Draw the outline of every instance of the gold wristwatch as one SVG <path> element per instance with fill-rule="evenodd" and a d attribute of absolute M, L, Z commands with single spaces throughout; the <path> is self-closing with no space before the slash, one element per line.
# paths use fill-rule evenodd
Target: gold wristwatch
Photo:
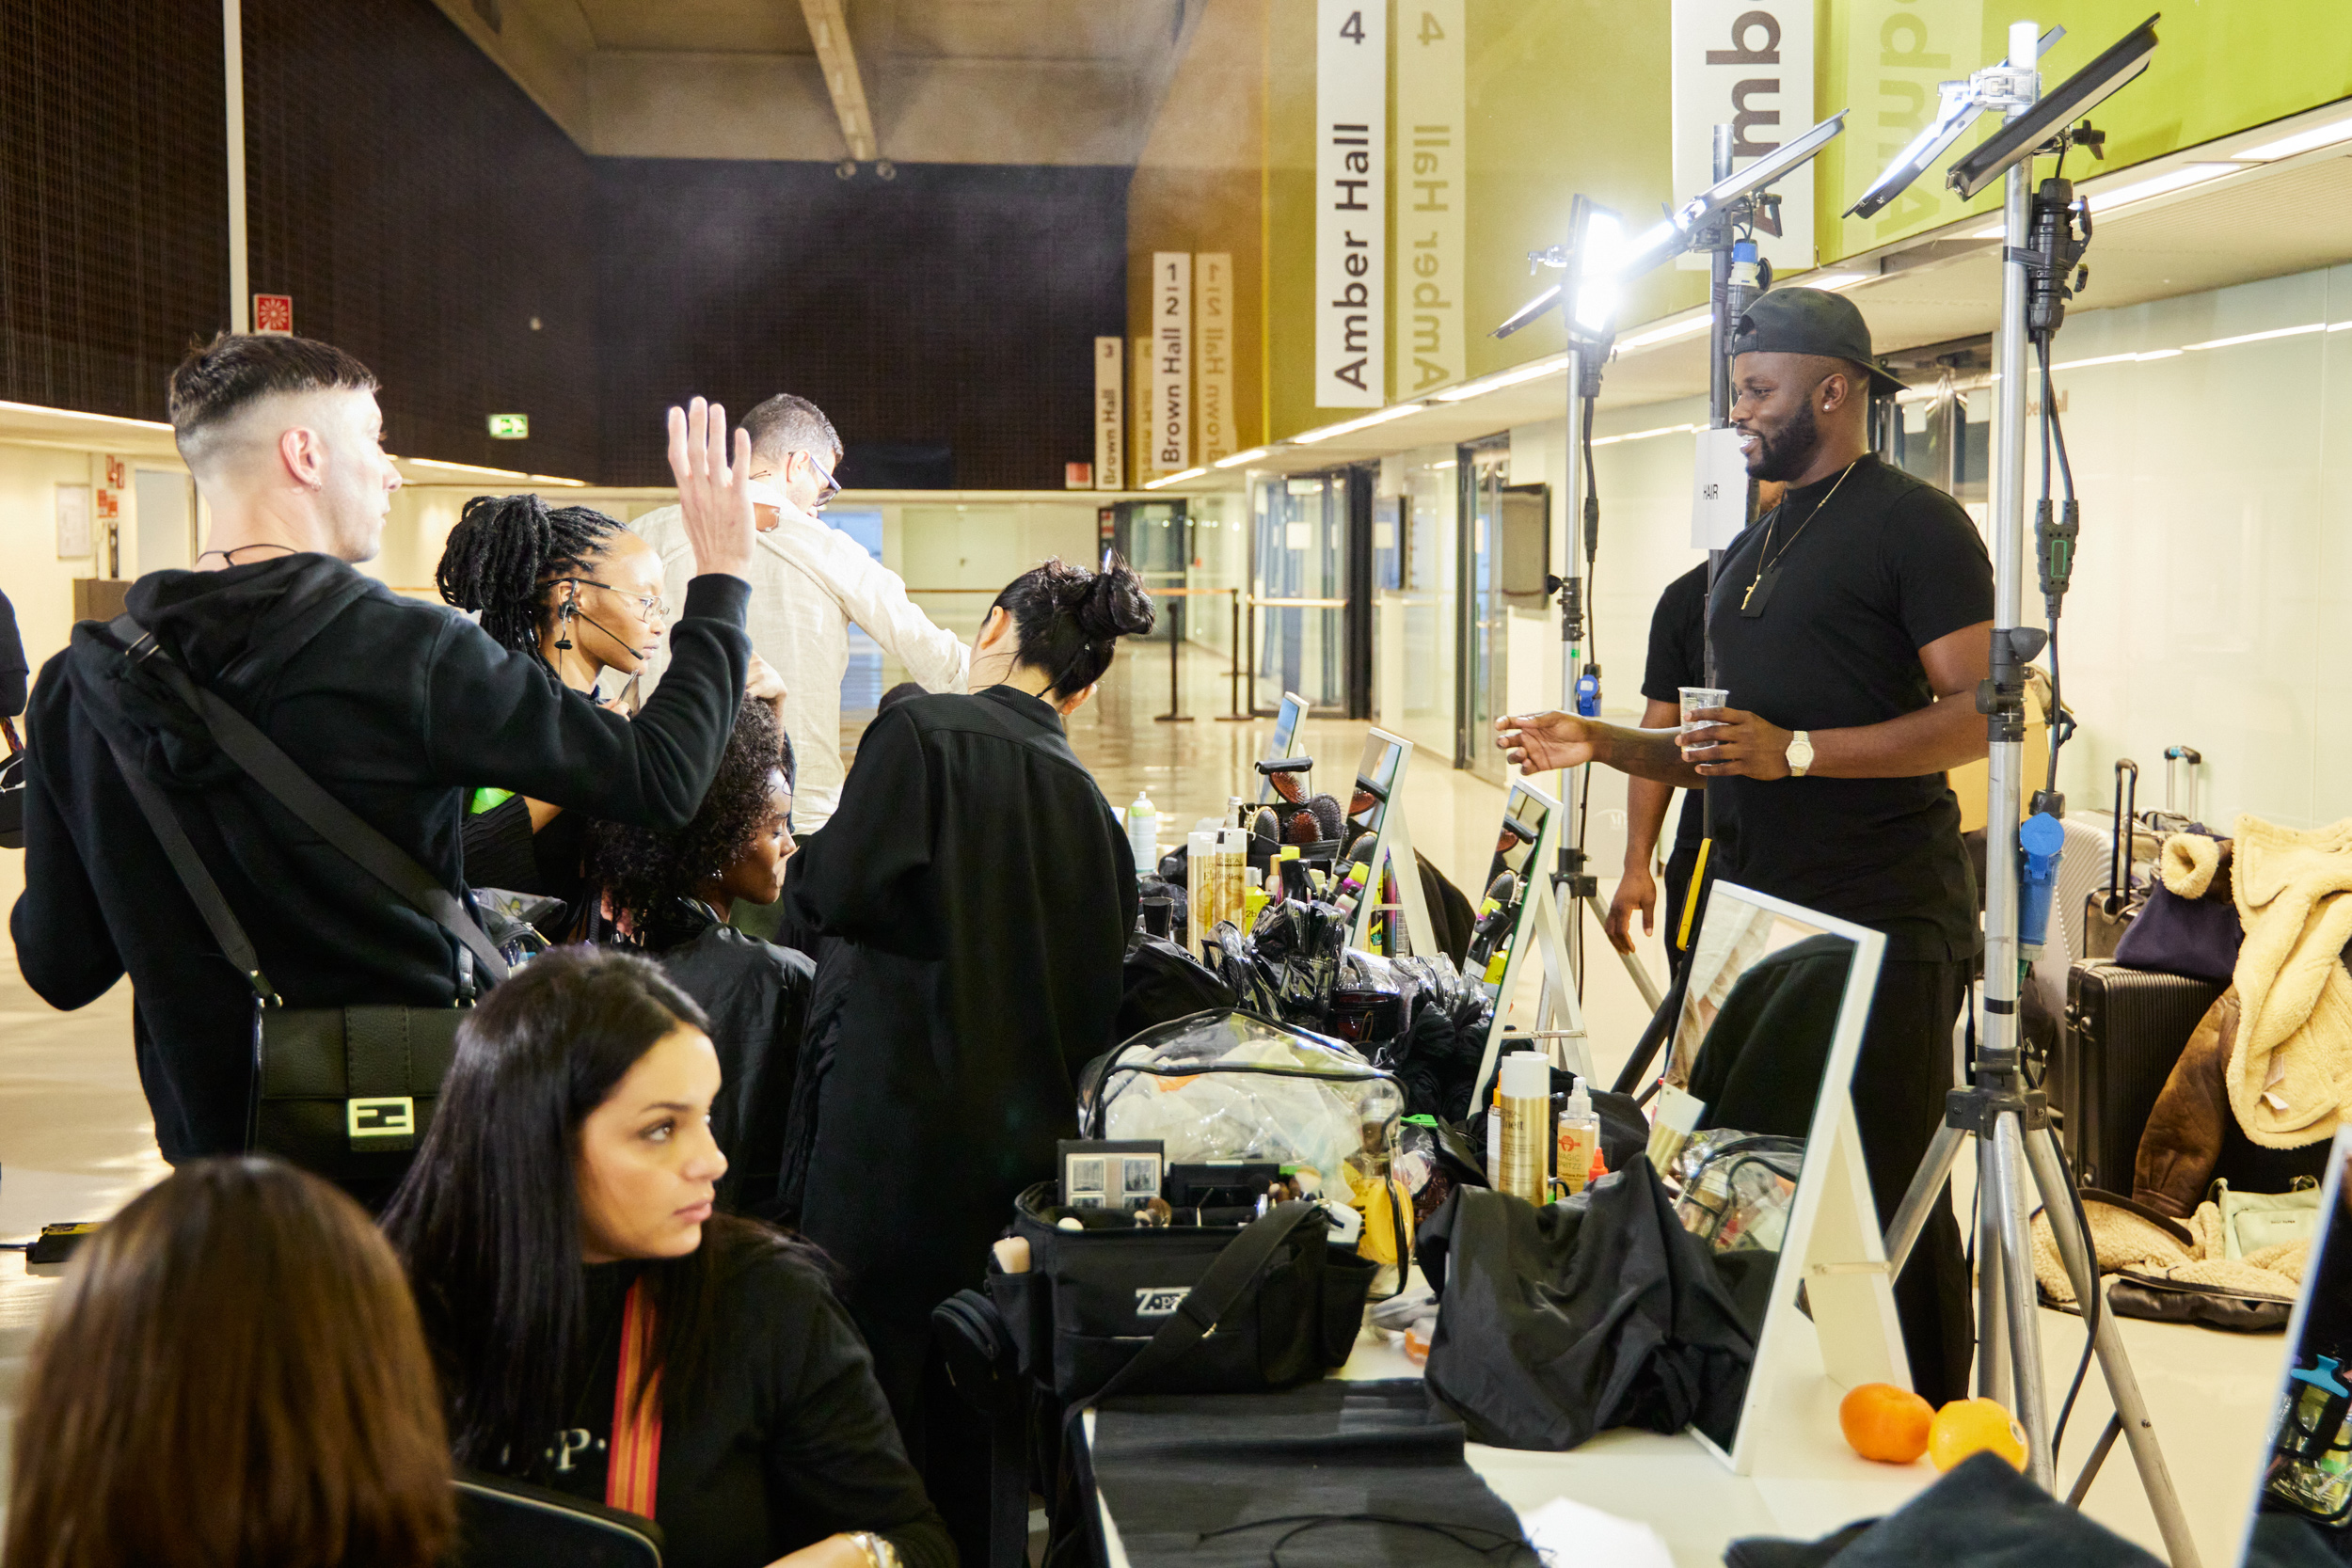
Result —
<path fill-rule="evenodd" d="M 864 1553 L 873 1568 L 902 1568 L 901 1560 L 896 1547 L 884 1537 L 867 1530 L 850 1533 L 850 1538 Z"/>
<path fill-rule="evenodd" d="M 1814 761 L 1814 750 L 1807 731 L 1794 731 L 1785 755 L 1792 777 L 1803 778 Z"/>

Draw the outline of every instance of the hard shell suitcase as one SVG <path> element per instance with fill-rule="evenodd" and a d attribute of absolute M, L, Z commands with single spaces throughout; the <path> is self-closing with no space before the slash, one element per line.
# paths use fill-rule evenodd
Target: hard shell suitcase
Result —
<path fill-rule="evenodd" d="M 2048 1086 L 2067 1156 L 2079 1184 L 2114 1192 L 2131 1192 L 2137 1148 L 2155 1101 L 2200 1020 L 2225 987 L 2204 980 L 2126 968 L 2103 959 L 2084 959 L 2074 964 L 2068 974 L 2066 1008 Z"/>

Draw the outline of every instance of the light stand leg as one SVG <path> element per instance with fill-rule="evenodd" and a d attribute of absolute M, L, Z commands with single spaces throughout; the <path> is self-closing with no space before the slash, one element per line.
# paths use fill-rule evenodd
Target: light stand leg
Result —
<path fill-rule="evenodd" d="M 1632 981 L 1649 1009 L 1654 1013 L 1662 1001 L 1662 994 L 1637 955 L 1622 952 L 1619 956 Z M 1604 933 L 1607 928 L 1607 912 L 1596 891 L 1587 893 L 1584 903 Z"/>
<path fill-rule="evenodd" d="M 2046 1492 L 2056 1488 L 2039 1333 L 2039 1306 L 2026 1212 L 2026 1174 L 2019 1120 L 2013 1114 L 2002 1113 L 1994 1121 L 1992 1154 L 1999 1174 L 1999 1203 L 1996 1218 L 2000 1235 L 2014 1400 L 2010 1407 L 2027 1434 L 2029 1475 Z"/>
<path fill-rule="evenodd" d="M 1894 1273 L 1899 1275 L 1936 1203 L 1943 1200 L 1953 1165 L 1967 1134 L 1948 1122 L 1939 1128 L 1886 1231 L 1884 1249 Z"/>
<path fill-rule="evenodd" d="M 2073 1183 L 2053 1132 L 2045 1126 L 2026 1137 L 2025 1148 L 2056 1242 L 2081 1301 L 2088 1305 L 2097 1291 L 2100 1308 L 2093 1345 L 2102 1374 L 2173 1568 L 2200 1568 L 2201 1560 L 2124 1346 L 2117 1318 L 2106 1306 L 2103 1282 L 2097 1278 L 2088 1240 L 2079 1230 L 2071 1197 Z M 2085 1465 L 2082 1491 L 2113 1440 L 2110 1432 Z"/>
<path fill-rule="evenodd" d="M 1997 1217 L 2001 1206 L 2001 1171 L 1981 1137 L 1975 1144 L 1978 1168 L 1976 1234 L 1977 1354 L 1975 1384 L 1978 1395 L 2009 1403 L 2011 1377 L 2003 1282 L 2005 1262 Z"/>

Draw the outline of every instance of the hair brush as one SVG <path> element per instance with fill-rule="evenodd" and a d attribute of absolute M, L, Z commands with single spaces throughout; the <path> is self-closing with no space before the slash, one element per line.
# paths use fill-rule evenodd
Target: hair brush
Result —
<path fill-rule="evenodd" d="M 1312 815 L 1320 840 L 1336 840 L 1341 836 L 1344 826 L 1344 812 L 1336 798 L 1327 793 L 1311 797 L 1306 803 L 1307 810 Z"/>

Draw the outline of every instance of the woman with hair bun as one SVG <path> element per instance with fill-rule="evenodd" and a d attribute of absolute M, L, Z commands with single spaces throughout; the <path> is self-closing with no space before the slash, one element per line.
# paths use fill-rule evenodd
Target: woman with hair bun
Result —
<path fill-rule="evenodd" d="M 878 1373 L 916 1464 L 930 1460 L 934 1497 L 972 1561 L 984 1560 L 985 1477 L 942 1474 L 942 1465 L 988 1451 L 943 1429 L 967 1414 L 925 1376 L 931 1307 L 960 1289 L 982 1283 L 986 1257 L 1022 1188 L 1053 1173 L 1057 1140 L 1074 1136 L 1075 1079 L 1086 1061 L 1110 1048 L 1126 942 L 1136 913 L 1136 872 L 1120 820 L 1069 745 L 1063 721 L 1093 694 L 1121 638 L 1150 631 L 1154 608 L 1138 577 L 1122 563 L 1095 573 L 1050 560 L 1005 587 L 989 610 L 971 656 L 970 694 L 919 695 L 894 705 L 865 731 L 835 816 L 804 847 L 787 895 L 793 917 L 825 937 L 797 1082 L 780 1208 L 848 1271 L 845 1298 L 873 1351 Z"/>
<path fill-rule="evenodd" d="M 631 680 L 664 641 L 672 609 L 663 599 L 663 567 L 656 548 L 612 517 L 584 506 L 549 507 L 538 495 L 476 496 L 466 502 L 436 573 L 437 585 L 447 603 L 477 613 L 483 629 L 511 652 L 530 656 L 561 685 L 606 702 L 598 684 L 607 670 Z M 476 789 L 469 800 L 465 832 L 466 876 L 470 884 L 558 897 L 565 908 L 541 921 L 544 933 L 559 939 L 581 915 L 586 820 L 555 805 L 497 789 Z M 755 654 L 750 667 L 753 694 L 781 702 L 782 685 Z"/>

